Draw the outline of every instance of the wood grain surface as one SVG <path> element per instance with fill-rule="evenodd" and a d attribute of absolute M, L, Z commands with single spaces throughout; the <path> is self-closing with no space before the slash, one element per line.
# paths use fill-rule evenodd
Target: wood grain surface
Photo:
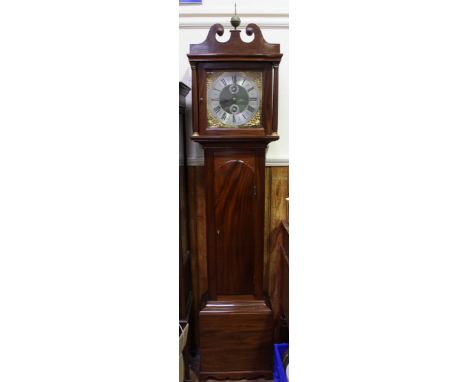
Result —
<path fill-rule="evenodd" d="M 265 264 L 265 290 L 270 291 L 270 285 L 275 275 L 271 271 L 271 264 L 279 259 L 278 255 L 275 251 L 276 232 L 283 221 L 288 219 L 288 203 L 286 199 L 289 195 L 289 167 L 285 166 L 279 166 L 277 167 L 267 167 L 265 181 L 265 234 L 264 238 L 265 242 L 264 260 Z"/>
<path fill-rule="evenodd" d="M 205 206 L 205 185 L 204 170 L 202 166 L 189 166 L 189 184 L 193 186 L 189 190 L 189 203 L 191 211 L 190 215 L 191 219 L 191 248 L 193 249 L 192 264 L 192 274 L 198 276 L 193 278 L 194 304 L 194 308 L 199 310 L 202 297 L 208 288 L 206 233 L 206 228 L 205 217 L 206 213 Z M 265 198 L 264 253 L 264 278 L 263 289 L 269 291 L 270 279 L 274 279 L 274 275 L 270 275 L 270 263 L 272 255 L 271 251 L 274 250 L 274 231 L 281 221 L 288 218 L 288 206 L 285 198 L 289 196 L 288 177 L 289 179 L 289 168 L 286 166 L 276 166 L 274 167 L 265 167 Z M 197 321 L 195 327 L 197 347 L 199 346 L 198 325 Z"/>
<path fill-rule="evenodd" d="M 229 295 L 244 294 L 253 294 L 253 284 L 255 251 L 254 240 L 255 228 L 252 214 L 255 210 L 255 197 L 254 193 L 255 181 L 255 174 L 253 169 L 241 160 L 229 160 L 222 163 L 215 171 L 215 225 L 217 233 L 216 250 L 217 294 Z"/>
<path fill-rule="evenodd" d="M 208 377 L 212 376 L 221 377 L 226 376 L 226 379 L 236 377 L 245 377 L 249 375 L 253 378 L 258 377 L 271 377 L 273 346 L 273 329 L 272 312 L 265 302 L 260 300 L 238 300 L 209 301 L 200 313 L 200 374 Z"/>

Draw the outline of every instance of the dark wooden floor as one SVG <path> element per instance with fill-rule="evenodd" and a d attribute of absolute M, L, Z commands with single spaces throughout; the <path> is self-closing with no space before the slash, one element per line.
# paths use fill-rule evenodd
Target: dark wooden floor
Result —
<path fill-rule="evenodd" d="M 259 379 L 253 380 L 249 380 L 243 379 L 241 380 L 234 381 L 230 380 L 223 381 L 226 382 L 272 382 L 271 380 Z M 209 382 L 219 382 L 221 381 L 211 380 L 206 381 Z"/>
<path fill-rule="evenodd" d="M 273 382 L 272 380 L 268 380 L 261 378 L 262 379 L 249 380 L 245 379 L 237 380 L 226 380 L 223 382 Z M 196 376 L 191 369 L 191 382 L 199 382 L 198 378 Z M 207 382 L 221 382 L 218 380 L 208 379 Z"/>

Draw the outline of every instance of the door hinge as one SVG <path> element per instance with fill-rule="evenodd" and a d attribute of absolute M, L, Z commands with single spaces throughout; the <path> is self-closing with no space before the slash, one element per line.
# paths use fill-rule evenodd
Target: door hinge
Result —
<path fill-rule="evenodd" d="M 256 196 L 256 185 L 254 185 L 253 188 L 253 196 Z"/>

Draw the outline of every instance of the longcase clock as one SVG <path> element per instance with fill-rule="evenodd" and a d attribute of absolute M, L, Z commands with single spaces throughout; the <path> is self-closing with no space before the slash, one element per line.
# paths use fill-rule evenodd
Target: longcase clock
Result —
<path fill-rule="evenodd" d="M 265 42 L 259 27 L 253 23 L 246 26 L 246 34 L 255 38 L 250 42 L 243 42 L 238 29 L 241 20 L 235 15 L 231 20 L 234 29 L 230 31 L 230 40 L 220 43 L 216 37 L 224 34 L 224 27 L 220 23 L 212 26 L 205 41 L 200 44 L 191 44 L 188 56 L 192 70 L 193 140 L 201 144 L 204 150 L 205 168 L 206 222 L 208 284 L 199 312 L 200 376 L 203 381 L 210 377 L 221 379 L 251 378 L 260 377 L 271 378 L 273 351 L 273 318 L 267 296 L 263 289 L 264 196 L 265 182 L 265 151 L 270 142 L 279 139 L 277 132 L 278 96 L 278 67 L 282 56 L 279 45 Z"/>

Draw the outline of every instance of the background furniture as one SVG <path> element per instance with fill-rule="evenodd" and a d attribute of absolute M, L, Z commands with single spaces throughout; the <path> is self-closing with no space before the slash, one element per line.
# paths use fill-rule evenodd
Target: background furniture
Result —
<path fill-rule="evenodd" d="M 190 218 L 188 196 L 188 172 L 186 126 L 185 121 L 186 101 L 186 97 L 190 90 L 188 86 L 179 81 L 179 325 L 186 329 L 188 323 L 193 321 L 191 312 L 192 310 L 192 291 L 190 233 Z M 183 355 L 184 365 L 184 381 L 190 381 L 189 370 L 189 351 L 192 341 L 186 339 L 187 335 L 185 335 Z"/>
<path fill-rule="evenodd" d="M 289 220 L 283 220 L 281 224 L 280 257 L 281 255 L 280 268 L 280 313 L 281 329 L 280 334 L 281 338 L 281 342 L 289 342 Z"/>

